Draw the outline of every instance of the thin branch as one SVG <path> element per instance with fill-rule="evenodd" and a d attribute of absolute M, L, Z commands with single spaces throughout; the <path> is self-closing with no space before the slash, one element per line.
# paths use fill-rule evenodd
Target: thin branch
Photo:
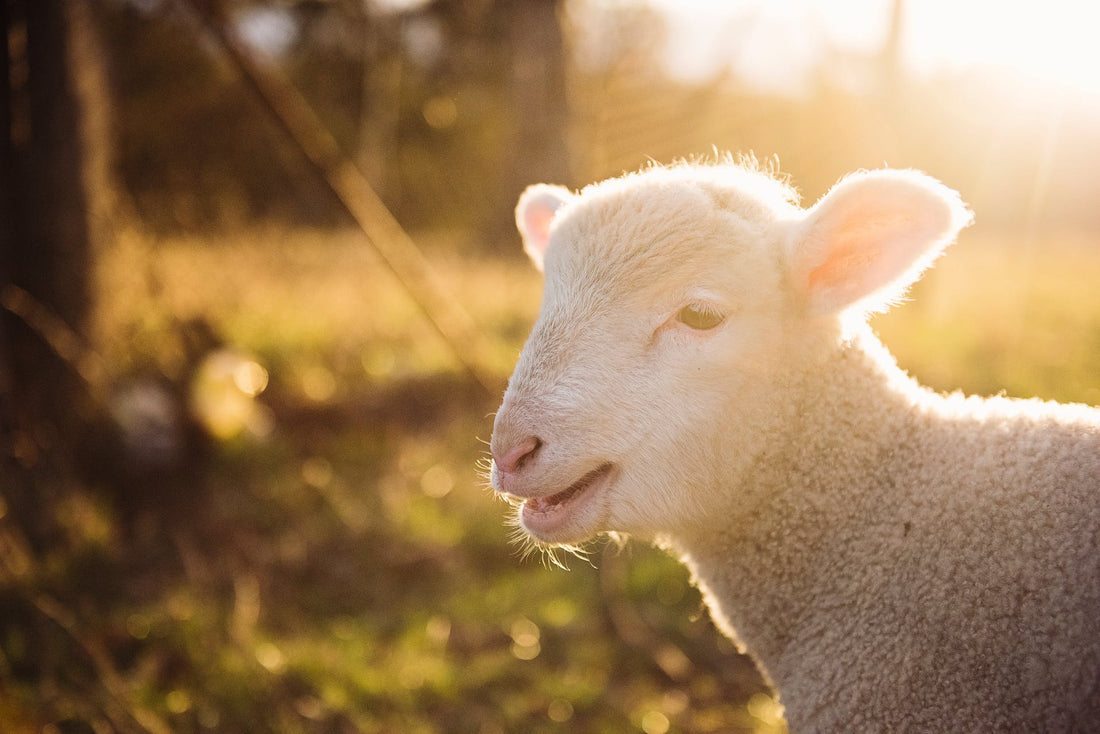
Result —
<path fill-rule="evenodd" d="M 364 233 L 369 243 L 450 348 L 458 360 L 489 396 L 498 397 L 501 387 L 499 379 L 482 365 L 478 355 L 485 353 L 484 339 L 465 310 L 445 288 L 421 251 L 389 211 L 362 174 L 340 149 L 337 142 L 298 90 L 274 64 L 261 61 L 233 31 L 219 0 L 184 0 L 203 22 L 246 81 L 258 95 L 272 116 L 289 135 Z"/>

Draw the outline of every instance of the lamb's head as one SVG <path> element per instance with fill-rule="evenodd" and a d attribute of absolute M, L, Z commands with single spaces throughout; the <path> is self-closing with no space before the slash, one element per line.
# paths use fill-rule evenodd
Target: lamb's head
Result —
<path fill-rule="evenodd" d="M 515 215 L 527 251 L 546 276 L 540 315 L 522 353 L 496 418 L 491 444 L 493 488 L 517 501 L 520 526 L 543 544 L 575 544 L 607 530 L 650 537 L 716 521 L 738 503 L 751 504 L 751 487 L 740 487 L 738 478 L 778 434 L 779 408 L 801 363 L 841 337 L 843 320 L 896 299 L 970 218 L 955 193 L 915 172 L 880 171 L 847 177 L 808 212 L 797 207 L 792 190 L 768 175 L 739 166 L 686 166 L 651 169 L 591 186 L 576 194 L 555 186 L 532 186 L 521 197 Z"/>

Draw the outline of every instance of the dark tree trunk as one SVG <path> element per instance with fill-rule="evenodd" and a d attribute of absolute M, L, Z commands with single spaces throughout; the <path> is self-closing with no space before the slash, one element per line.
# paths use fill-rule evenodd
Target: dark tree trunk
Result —
<path fill-rule="evenodd" d="M 7 34 L 25 47 L 9 49 L 6 64 L 15 64 L 17 86 L 12 85 L 9 98 L 13 110 L 5 157 L 9 160 L 10 236 L 6 254 L 11 266 L 10 280 L 51 310 L 74 330 L 83 328 L 89 305 L 89 250 L 77 100 L 68 69 L 68 50 L 64 3 L 60 0 L 6 0 L 9 11 Z"/>
<path fill-rule="evenodd" d="M 48 504 L 50 493 L 74 467 L 74 449 L 88 406 L 88 393 L 76 371 L 80 345 L 72 338 L 85 328 L 90 306 L 89 242 L 77 97 L 69 70 L 66 3 L 59 0 L 1 0 L 3 17 L 2 119 L 0 205 L 0 399 L 2 403 L 4 496 L 17 512 Z"/>

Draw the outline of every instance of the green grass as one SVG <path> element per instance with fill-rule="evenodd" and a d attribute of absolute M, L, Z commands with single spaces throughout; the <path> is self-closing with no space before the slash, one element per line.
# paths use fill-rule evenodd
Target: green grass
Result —
<path fill-rule="evenodd" d="M 682 567 L 661 553 L 639 544 L 595 548 L 591 565 L 572 559 L 569 572 L 521 558 L 503 523 L 507 508 L 491 496 L 478 474 L 496 400 L 482 395 L 391 277 L 354 234 L 253 232 L 219 243 L 190 240 L 149 243 L 133 238 L 101 256 L 96 348 L 121 382 L 135 372 L 158 372 L 186 386 L 194 366 L 194 319 L 205 319 L 220 338 L 267 369 L 271 382 L 259 399 L 269 427 L 209 445 L 185 477 L 162 478 L 167 491 L 132 514 L 102 485 L 65 483 L 52 516 L 58 531 L 50 545 L 33 547 L 7 517 L 3 533 L 0 601 L 0 730 L 26 733 L 55 725 L 64 731 L 283 732 L 767 732 L 783 730 L 749 663 L 715 632 Z M 936 388 L 1100 402 L 1100 255 L 1095 247 L 1067 244 L 1032 249 L 977 239 L 958 244 L 914 292 L 913 301 L 874 322 L 905 368 Z M 442 248 L 434 255 L 442 276 L 491 340 L 484 361 L 503 384 L 538 308 L 540 277 L 528 266 L 448 256 Z"/>
<path fill-rule="evenodd" d="M 911 301 L 874 320 L 875 328 L 894 353 L 900 365 L 934 389 L 988 395 L 1003 391 L 1010 396 L 1100 404 L 1100 240 L 1071 237 L 1029 243 L 1012 237 L 966 233 L 911 292 Z"/>

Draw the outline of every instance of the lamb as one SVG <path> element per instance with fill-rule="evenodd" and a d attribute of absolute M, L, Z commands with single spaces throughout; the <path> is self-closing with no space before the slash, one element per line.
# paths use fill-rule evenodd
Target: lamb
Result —
<path fill-rule="evenodd" d="M 844 178 L 813 207 L 803 210 L 786 182 L 749 164 L 723 161 L 653 167 L 572 192 L 559 186 L 533 185 L 520 198 L 515 216 L 526 250 L 546 277 L 542 307 L 494 420 L 490 480 L 495 490 L 516 505 L 519 525 L 536 544 L 575 547 L 600 534 L 623 534 L 652 541 L 683 559 L 719 628 L 755 660 L 780 696 L 792 731 L 1100 731 L 1100 410 L 1081 405 L 935 394 L 903 372 L 867 324 L 867 315 L 895 303 L 972 218 L 958 194 L 925 174 L 909 170 L 864 171 Z"/>

